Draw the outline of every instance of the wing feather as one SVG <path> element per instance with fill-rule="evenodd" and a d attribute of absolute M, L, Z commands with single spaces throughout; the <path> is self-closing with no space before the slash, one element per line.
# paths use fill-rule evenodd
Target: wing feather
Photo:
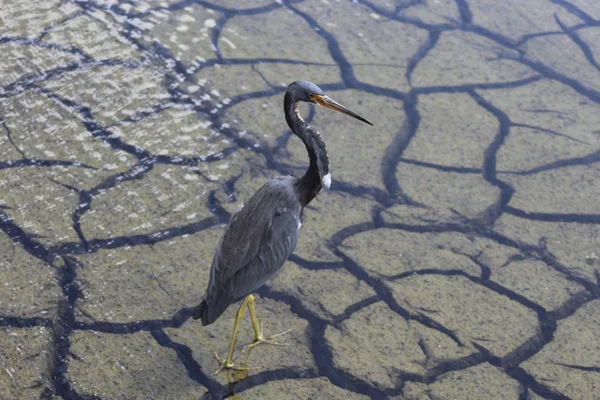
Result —
<path fill-rule="evenodd" d="M 282 265 L 293 251 L 296 245 L 298 237 L 298 216 L 289 211 L 273 218 L 271 228 L 266 242 L 262 245 L 257 257 L 236 273 L 232 280 L 233 284 L 232 289 L 232 293 L 235 301 L 241 299 L 250 294 L 276 275 L 280 270 Z"/>
<path fill-rule="evenodd" d="M 301 206 L 293 189 L 293 177 L 271 180 L 255 193 L 248 201 L 245 207 L 233 217 L 215 252 L 211 269 L 210 281 L 203 301 L 204 305 L 202 318 L 203 324 L 211 323 L 232 303 L 248 295 L 274 276 L 295 248 L 297 241 L 301 210 Z"/>

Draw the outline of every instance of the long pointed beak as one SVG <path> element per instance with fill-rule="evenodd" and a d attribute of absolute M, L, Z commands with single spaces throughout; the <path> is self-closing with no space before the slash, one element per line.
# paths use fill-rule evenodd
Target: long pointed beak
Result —
<path fill-rule="evenodd" d="M 314 95 L 310 98 L 321 106 L 326 107 L 350 116 L 361 121 L 373 126 L 371 122 L 345 107 L 325 95 Z"/>

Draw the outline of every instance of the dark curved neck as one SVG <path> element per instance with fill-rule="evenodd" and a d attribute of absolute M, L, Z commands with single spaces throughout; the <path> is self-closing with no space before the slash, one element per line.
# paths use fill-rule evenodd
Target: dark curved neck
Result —
<path fill-rule="evenodd" d="M 287 122 L 292 132 L 298 136 L 303 142 L 307 150 L 310 162 L 309 168 L 304 175 L 297 183 L 297 191 L 303 208 L 310 203 L 323 187 L 323 179 L 329 172 L 329 159 L 326 146 L 323 137 L 311 126 L 300 117 L 297 107 L 298 103 L 289 92 L 285 94 L 284 103 L 284 110 Z"/>

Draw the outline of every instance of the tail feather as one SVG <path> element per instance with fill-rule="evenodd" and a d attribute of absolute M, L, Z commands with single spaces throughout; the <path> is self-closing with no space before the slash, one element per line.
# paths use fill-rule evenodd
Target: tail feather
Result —
<path fill-rule="evenodd" d="M 199 305 L 195 307 L 192 316 L 195 319 L 200 319 L 203 326 L 209 325 L 216 321 L 218 317 L 224 313 L 224 312 L 234 300 L 231 295 L 231 292 L 228 287 L 216 295 L 215 297 L 213 293 L 208 293 L 202 300 Z"/>
<path fill-rule="evenodd" d="M 194 308 L 194 311 L 192 315 L 193 319 L 200 319 L 204 313 L 207 305 L 205 299 L 202 299 L 202 300 L 199 305 Z"/>

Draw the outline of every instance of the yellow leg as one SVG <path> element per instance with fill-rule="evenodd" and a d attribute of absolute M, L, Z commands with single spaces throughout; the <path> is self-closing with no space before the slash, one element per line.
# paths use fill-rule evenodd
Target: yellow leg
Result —
<path fill-rule="evenodd" d="M 262 327 L 259 327 L 258 321 L 256 315 L 254 303 L 254 297 L 251 293 L 246 299 L 248 307 L 252 322 L 253 327 L 255 334 L 255 340 L 252 344 L 245 346 L 245 349 L 251 349 L 259 344 L 264 343 L 275 345 L 289 345 L 284 343 L 284 344 L 273 341 L 274 338 L 288 333 L 292 331 L 292 328 L 286 331 L 266 338 L 263 335 L 262 331 Z"/>
<path fill-rule="evenodd" d="M 218 370 L 213 373 L 213 375 L 219 373 L 223 368 L 227 369 L 246 370 L 248 368 L 238 368 L 234 366 L 232 359 L 238 331 L 240 322 L 244 314 L 245 308 L 248 304 L 250 300 L 250 296 L 248 296 L 242 303 L 237 312 L 235 320 L 231 339 L 228 354 L 226 360 L 222 361 L 219 356 L 215 353 L 216 357 L 221 364 Z"/>

